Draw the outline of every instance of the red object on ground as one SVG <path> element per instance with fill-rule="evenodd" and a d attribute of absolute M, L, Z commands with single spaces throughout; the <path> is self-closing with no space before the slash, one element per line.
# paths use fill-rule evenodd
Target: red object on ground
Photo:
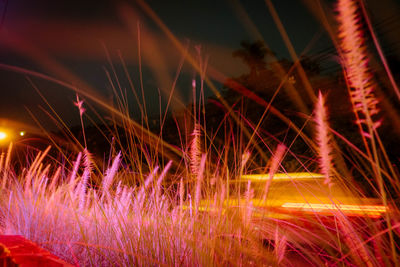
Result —
<path fill-rule="evenodd" d="M 52 254 L 48 251 L 40 247 L 36 244 L 22 236 L 14 235 L 0 235 L 0 266 L 8 266 L 12 267 L 16 266 L 25 267 L 67 267 L 74 266 L 64 261 Z"/>

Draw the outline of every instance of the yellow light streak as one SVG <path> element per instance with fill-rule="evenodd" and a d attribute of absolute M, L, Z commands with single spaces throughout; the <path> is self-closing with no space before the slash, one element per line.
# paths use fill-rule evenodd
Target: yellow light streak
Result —
<path fill-rule="evenodd" d="M 334 204 L 329 204 L 307 203 L 285 203 L 280 207 L 299 210 L 316 212 L 337 211 L 341 211 L 345 213 L 348 213 L 356 215 L 365 215 L 378 216 L 388 211 L 388 208 L 382 205 L 356 205 Z"/>
<path fill-rule="evenodd" d="M 7 134 L 3 131 L 0 131 L 0 140 L 3 140 L 7 138 Z"/>
<path fill-rule="evenodd" d="M 324 179 L 325 177 L 321 174 L 317 173 L 301 172 L 295 172 L 293 173 L 277 173 L 273 175 L 272 179 L 275 180 L 284 180 L 282 181 L 289 180 L 299 180 L 320 179 Z M 242 179 L 254 181 L 265 181 L 270 179 L 270 178 L 269 174 L 252 174 L 250 175 L 242 175 L 241 178 Z"/>

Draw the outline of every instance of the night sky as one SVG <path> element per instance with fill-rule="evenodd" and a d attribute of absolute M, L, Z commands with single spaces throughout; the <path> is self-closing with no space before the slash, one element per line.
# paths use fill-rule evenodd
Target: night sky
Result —
<path fill-rule="evenodd" d="M 140 30 L 143 70 L 143 81 L 146 99 L 151 116 L 158 114 L 158 98 L 167 99 L 177 69 L 182 55 L 156 24 L 135 1 L 81 1 L 69 0 L 49 1 L 14 0 L 9 2 L 5 10 L 6 1 L 1 1 L 0 7 L 3 12 L 0 47 L 0 63 L 21 67 L 48 75 L 74 85 L 88 93 L 108 103 L 114 99 L 112 89 L 106 75 L 106 70 L 113 75 L 111 66 L 107 59 L 108 54 L 115 66 L 117 75 L 122 88 L 130 88 L 121 65 L 119 55 L 124 59 L 136 89 L 140 90 L 138 47 L 138 26 Z M 214 69 L 227 77 L 234 77 L 249 71 L 239 58 L 232 58 L 232 52 L 240 47 L 240 42 L 244 40 L 252 41 L 262 38 L 278 58 L 290 58 L 285 45 L 264 1 L 185 1 L 146 1 L 163 22 L 182 43 L 187 46 L 190 53 L 196 55 L 195 47 L 201 44 L 201 58 L 209 58 L 209 69 Z M 69 126 L 79 124 L 79 112 L 73 104 L 75 93 L 56 84 L 33 77 L 30 81 L 26 79 L 26 75 L 4 69 L 0 69 L 1 98 L 0 116 L 25 122 L 32 122 L 28 109 L 47 127 L 51 127 L 50 119 L 42 109 L 50 110 L 33 87 L 35 87 Z M 333 64 L 337 61 L 333 46 L 318 19 L 312 13 L 310 3 L 318 2 L 313 0 L 274 0 L 273 3 L 297 53 L 301 54 L 308 45 L 306 54 L 311 55 L 326 53 L 326 65 Z M 397 38 L 394 30 L 400 22 L 397 16 L 399 5 L 393 0 L 367 1 L 372 12 L 372 20 L 381 26 L 381 30 L 385 37 L 383 41 L 390 53 L 399 53 Z M 196 76 L 192 67 L 185 61 L 177 86 L 172 109 L 179 109 L 191 100 L 191 79 Z M 130 101 L 130 107 L 133 113 L 139 112 L 134 101 Z M 325 7 L 333 7 L 333 1 L 325 1 Z M 94 103 L 82 95 L 86 102 Z M 101 108 L 95 105 L 96 109 L 101 112 Z M 133 100 L 133 95 L 127 94 Z M 113 77 L 114 85 L 117 80 Z M 220 89 L 220 84 L 215 81 Z"/>

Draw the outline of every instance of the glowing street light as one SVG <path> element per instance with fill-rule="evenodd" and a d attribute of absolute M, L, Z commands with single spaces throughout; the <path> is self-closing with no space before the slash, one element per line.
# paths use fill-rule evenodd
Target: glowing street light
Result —
<path fill-rule="evenodd" d="M 1 141 L 7 138 L 7 133 L 3 131 L 0 131 L 0 141 Z"/>

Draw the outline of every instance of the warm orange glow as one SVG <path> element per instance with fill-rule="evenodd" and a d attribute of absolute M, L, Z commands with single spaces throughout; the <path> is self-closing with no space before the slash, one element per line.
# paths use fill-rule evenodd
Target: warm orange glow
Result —
<path fill-rule="evenodd" d="M 333 204 L 328 204 L 306 203 L 284 203 L 281 207 L 297 210 L 317 212 L 336 211 L 341 211 L 344 213 L 348 213 L 351 215 L 358 215 L 379 216 L 388 211 L 388 208 L 382 205 L 355 205 Z"/>
<path fill-rule="evenodd" d="M 293 173 L 277 173 L 273 175 L 272 179 L 275 180 L 298 180 L 317 179 L 324 179 L 323 175 L 318 173 L 300 172 L 295 172 Z M 264 181 L 270 179 L 269 174 L 253 174 L 249 175 L 242 175 L 240 179 L 244 179 L 254 181 Z"/>

